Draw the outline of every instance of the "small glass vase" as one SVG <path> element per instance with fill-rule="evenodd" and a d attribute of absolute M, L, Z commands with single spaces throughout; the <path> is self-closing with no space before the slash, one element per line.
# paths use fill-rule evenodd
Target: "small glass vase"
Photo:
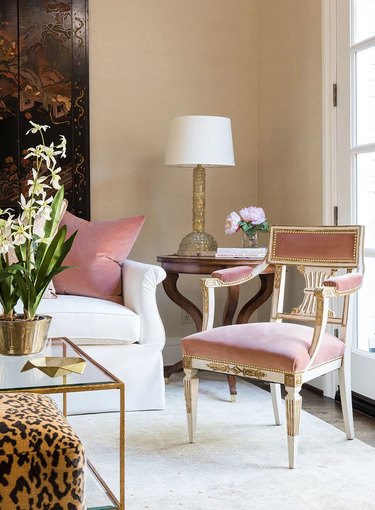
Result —
<path fill-rule="evenodd" d="M 243 233 L 242 240 L 242 247 L 245 248 L 257 248 L 258 246 L 258 237 L 256 232 L 253 236 L 249 236 L 245 233 Z"/>

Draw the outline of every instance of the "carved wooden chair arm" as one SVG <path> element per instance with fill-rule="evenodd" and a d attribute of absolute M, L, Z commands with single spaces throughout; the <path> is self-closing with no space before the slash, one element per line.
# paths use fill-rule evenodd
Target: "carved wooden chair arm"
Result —
<path fill-rule="evenodd" d="M 315 289 L 314 294 L 316 298 L 316 316 L 313 337 L 309 351 L 310 357 L 310 361 L 307 369 L 311 366 L 319 350 L 326 328 L 329 312 L 329 298 L 347 296 L 356 292 L 361 287 L 363 280 L 363 274 L 359 273 L 348 273 L 346 274 L 329 278 L 323 282 L 323 287 Z"/>
<path fill-rule="evenodd" d="M 263 272 L 269 265 L 265 260 L 263 262 L 254 268 L 247 266 L 240 266 L 214 271 L 210 277 L 201 279 L 201 285 L 203 297 L 203 320 L 202 331 L 213 328 L 215 307 L 215 300 L 214 289 L 221 287 L 228 287 L 242 284 L 251 280 Z"/>

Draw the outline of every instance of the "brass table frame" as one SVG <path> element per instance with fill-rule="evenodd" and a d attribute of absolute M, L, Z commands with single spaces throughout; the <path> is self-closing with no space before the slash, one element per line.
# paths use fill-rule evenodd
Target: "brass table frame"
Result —
<path fill-rule="evenodd" d="M 53 343 L 57 343 L 58 341 L 62 341 L 63 353 L 66 354 L 66 345 L 68 345 L 77 353 L 95 366 L 110 378 L 114 382 L 86 384 L 86 386 L 73 384 L 68 386 L 60 385 L 62 386 L 24 388 L 4 389 L 0 388 L 0 392 L 19 392 L 49 394 L 63 394 L 63 413 L 66 417 L 67 405 L 67 393 L 81 392 L 88 391 L 109 390 L 118 389 L 120 393 L 120 423 L 119 446 L 120 450 L 119 455 L 120 500 L 118 500 L 91 462 L 87 458 L 87 464 L 92 473 L 102 486 L 116 509 L 121 510 L 125 510 L 125 387 L 124 383 L 101 365 L 87 354 L 69 339 L 65 337 L 50 338 Z M 63 376 L 64 380 L 68 376 Z"/>

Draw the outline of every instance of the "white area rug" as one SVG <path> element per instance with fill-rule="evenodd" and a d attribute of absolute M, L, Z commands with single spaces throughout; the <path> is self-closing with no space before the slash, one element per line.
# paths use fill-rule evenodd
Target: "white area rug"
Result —
<path fill-rule="evenodd" d="M 375 449 L 358 440 L 348 441 L 344 433 L 306 412 L 302 412 L 298 467 L 294 470 L 288 470 L 286 426 L 274 426 L 271 399 L 267 392 L 243 381 L 238 381 L 239 401 L 235 404 L 229 403 L 226 379 L 219 376 L 206 375 L 201 379 L 198 406 L 197 443 L 188 444 L 182 381 L 181 374 L 175 374 L 167 386 L 167 407 L 166 411 L 134 412 L 126 414 L 126 510 L 259 510 L 354 510 L 375 509 Z M 118 487 L 116 442 L 118 438 L 118 414 L 107 414 L 71 417 L 71 422 L 84 441 L 99 470 L 105 473 L 111 487 Z"/>

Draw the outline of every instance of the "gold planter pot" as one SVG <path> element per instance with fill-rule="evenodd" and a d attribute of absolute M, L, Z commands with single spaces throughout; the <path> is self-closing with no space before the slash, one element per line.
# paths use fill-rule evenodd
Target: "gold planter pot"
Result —
<path fill-rule="evenodd" d="M 28 320 L 24 320 L 22 315 L 19 315 L 16 320 L 10 321 L 0 320 L 0 355 L 24 355 L 37 353 L 42 351 L 45 346 L 52 316 L 43 315 L 37 316 L 33 321 Z"/>

